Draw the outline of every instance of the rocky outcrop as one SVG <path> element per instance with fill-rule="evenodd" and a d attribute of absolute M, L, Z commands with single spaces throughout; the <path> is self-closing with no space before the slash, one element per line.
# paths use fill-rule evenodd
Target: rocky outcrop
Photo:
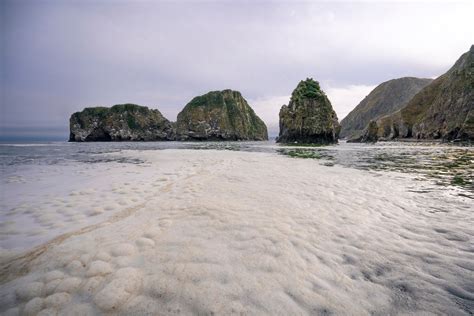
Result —
<path fill-rule="evenodd" d="M 268 140 L 267 128 L 263 121 L 257 116 L 253 110 L 242 96 L 240 92 L 229 90 L 222 91 L 213 91 L 201 96 L 196 97 L 189 102 L 182 111 L 178 114 L 176 126 L 177 140 Z"/>
<path fill-rule="evenodd" d="M 426 79 L 410 77 L 395 79 L 384 82 L 379 85 L 366 96 L 341 122 L 341 131 L 340 136 L 350 138 L 360 138 L 363 132 L 371 120 L 376 120 L 382 117 L 393 113 L 405 106 L 410 99 L 423 88 L 433 81 L 430 79 Z"/>
<path fill-rule="evenodd" d="M 90 141 L 147 141 L 170 140 L 174 137 L 172 125 L 158 110 L 150 109 L 146 107 L 133 104 L 120 104 L 110 108 L 102 107 L 97 107 L 85 108 L 83 111 L 72 114 L 70 120 L 70 134 L 69 141 L 85 142 Z"/>
<path fill-rule="evenodd" d="M 465 140 L 474 140 L 474 44 L 470 50 L 461 56 L 451 69 L 424 88 L 409 101 L 405 107 L 391 115 L 380 118 L 377 122 L 379 139 L 409 138 L 422 139 Z"/>
<path fill-rule="evenodd" d="M 230 90 L 211 92 L 193 99 L 178 115 L 177 123 L 171 123 L 157 110 L 153 110 L 142 106 L 131 104 L 116 105 L 110 108 L 102 107 L 85 108 L 83 111 L 74 113 L 70 119 L 70 141 L 150 141 L 173 140 L 268 140 L 266 125 L 256 114 L 239 92 Z"/>
<path fill-rule="evenodd" d="M 280 132 L 276 142 L 287 143 L 297 142 L 304 143 L 326 144 L 337 143 L 340 130 L 340 126 L 338 122 L 337 116 L 330 102 L 325 93 L 321 90 L 318 82 L 311 79 L 306 79 L 305 81 L 301 81 L 293 92 L 289 104 L 282 106 L 279 114 L 280 122 Z"/>

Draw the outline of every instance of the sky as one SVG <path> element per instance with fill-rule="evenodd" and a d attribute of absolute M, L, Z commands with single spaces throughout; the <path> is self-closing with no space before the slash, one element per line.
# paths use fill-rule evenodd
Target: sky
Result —
<path fill-rule="evenodd" d="M 474 42 L 474 1 L 398 1 L 394 2 L 338 1 L 305 2 L 287 1 L 111 1 L 49 1 L 1 0 L 0 5 L 0 103 L 0 136 L 68 137 L 69 118 L 72 113 L 91 106 L 109 106 L 122 103 L 134 103 L 158 109 L 171 121 L 192 98 L 210 91 L 228 89 L 238 90 L 268 126 L 270 136 L 278 135 L 278 113 L 281 106 L 288 103 L 292 91 L 301 80 L 309 77 L 319 81 L 341 120 L 378 84 L 391 79 L 407 76 L 434 78 L 447 71 L 461 54 L 467 51 Z"/>

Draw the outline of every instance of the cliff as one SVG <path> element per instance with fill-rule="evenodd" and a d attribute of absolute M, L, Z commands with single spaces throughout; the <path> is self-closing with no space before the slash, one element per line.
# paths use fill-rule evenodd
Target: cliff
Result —
<path fill-rule="evenodd" d="M 372 120 L 376 120 L 382 117 L 393 113 L 405 106 L 411 98 L 423 88 L 433 81 L 430 79 L 425 79 L 410 77 L 395 79 L 384 82 L 379 85 L 366 96 L 341 122 L 341 137 L 355 138 L 361 135 L 363 131 Z"/>
<path fill-rule="evenodd" d="M 474 44 L 467 53 L 462 55 L 448 72 L 437 78 L 413 97 L 405 107 L 391 115 L 377 119 L 378 137 L 383 139 L 406 138 L 456 140 L 474 140 Z"/>

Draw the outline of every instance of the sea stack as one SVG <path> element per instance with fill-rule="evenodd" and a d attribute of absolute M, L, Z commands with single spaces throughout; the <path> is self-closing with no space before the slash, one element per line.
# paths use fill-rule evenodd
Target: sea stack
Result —
<path fill-rule="evenodd" d="M 240 92 L 231 90 L 224 90 L 222 91 L 213 91 L 203 95 L 193 98 L 178 115 L 176 126 L 177 140 L 223 140 L 227 141 L 246 140 L 268 140 L 267 128 L 264 122 L 260 119 L 242 96 Z"/>
<path fill-rule="evenodd" d="M 95 107 L 85 108 L 83 111 L 72 114 L 70 118 L 70 134 L 69 141 L 83 142 L 92 141 L 151 141 L 172 140 L 174 137 L 172 125 L 158 110 L 145 107 L 133 104 L 120 104 L 110 108 L 104 107 Z"/>
<path fill-rule="evenodd" d="M 337 116 L 329 100 L 326 95 L 321 89 L 319 83 L 311 78 L 300 82 L 292 93 L 289 104 L 282 106 L 279 114 L 280 130 L 277 142 L 284 143 L 295 143 L 293 142 L 312 144 L 330 144 L 337 143 L 340 130 Z"/>

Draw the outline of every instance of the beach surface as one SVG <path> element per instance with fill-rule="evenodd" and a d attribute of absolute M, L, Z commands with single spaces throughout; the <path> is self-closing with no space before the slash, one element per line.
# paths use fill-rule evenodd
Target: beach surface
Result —
<path fill-rule="evenodd" d="M 6 315 L 89 315 L 109 313 L 124 315 L 229 314 L 308 315 L 371 315 L 422 314 L 472 315 L 474 308 L 474 216 L 472 199 L 449 187 L 434 191 L 422 191 L 423 181 L 412 174 L 387 171 L 360 170 L 337 165 L 326 166 L 309 159 L 300 159 L 271 153 L 215 150 L 166 149 L 162 150 L 128 150 L 100 154 L 105 162 L 73 166 L 43 165 L 9 174 L 2 181 L 2 205 L 0 277 L 0 313 Z"/>

